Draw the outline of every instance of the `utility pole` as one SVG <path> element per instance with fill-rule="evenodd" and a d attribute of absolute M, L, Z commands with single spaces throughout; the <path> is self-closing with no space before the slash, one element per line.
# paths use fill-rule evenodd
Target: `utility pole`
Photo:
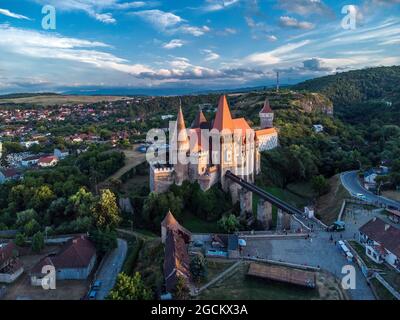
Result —
<path fill-rule="evenodd" d="M 279 92 L 280 87 L 279 78 L 279 71 L 277 71 L 276 75 L 277 73 L 276 84 L 276 92 Z"/>

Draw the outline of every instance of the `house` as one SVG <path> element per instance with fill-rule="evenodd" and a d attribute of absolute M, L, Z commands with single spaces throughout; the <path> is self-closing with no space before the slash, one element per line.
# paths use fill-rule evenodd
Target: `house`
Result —
<path fill-rule="evenodd" d="M 400 223 L 400 212 L 399 210 L 387 209 L 385 210 L 387 211 L 389 215 L 389 219 L 393 222 L 396 223 Z"/>
<path fill-rule="evenodd" d="M 39 141 L 34 140 L 32 141 L 28 141 L 20 142 L 20 145 L 26 148 L 28 148 L 28 149 L 34 145 L 39 145 Z"/>
<path fill-rule="evenodd" d="M 162 241 L 165 245 L 164 272 L 166 291 L 170 293 L 174 293 L 179 277 L 182 277 L 188 286 L 191 278 L 190 267 L 190 260 L 188 252 L 188 245 L 191 239 L 191 233 L 179 224 L 171 212 L 169 211 L 161 224 Z"/>
<path fill-rule="evenodd" d="M 364 225 L 359 229 L 360 241 L 365 247 L 367 256 L 377 263 L 383 263 L 384 261 L 391 265 L 391 266 L 400 270 L 400 229 L 397 228 L 387 223 L 379 218 L 375 217 Z"/>
<path fill-rule="evenodd" d="M 14 168 L 8 168 L 6 169 L 1 169 L 0 172 L 0 184 L 2 184 L 6 182 L 14 180 L 18 180 L 21 178 L 21 174 Z"/>
<path fill-rule="evenodd" d="M 57 157 L 53 156 L 44 156 L 39 159 L 38 164 L 41 167 L 51 167 L 55 166 L 58 162 L 58 161 Z"/>
<path fill-rule="evenodd" d="M 40 286 L 42 283 L 42 278 L 46 275 L 42 273 L 42 268 L 47 265 L 53 266 L 56 270 L 56 280 L 83 280 L 88 278 L 92 271 L 97 258 L 96 250 L 94 245 L 87 237 L 82 235 L 66 242 L 55 256 L 47 256 L 32 268 L 30 275 L 31 281 L 31 285 L 36 286 Z"/>
<path fill-rule="evenodd" d="M 24 167 L 30 167 L 38 164 L 39 160 L 42 157 L 39 155 L 32 155 L 34 156 L 29 156 L 21 160 L 21 165 Z"/>
<path fill-rule="evenodd" d="M 18 256 L 19 254 L 17 246 L 12 242 L 4 244 L 0 244 L 0 283 L 12 283 L 22 274 L 24 270 L 23 265 Z"/>
<path fill-rule="evenodd" d="M 54 155 L 58 160 L 62 160 L 69 156 L 69 152 L 68 150 L 64 150 L 56 148 L 54 150 Z"/>
<path fill-rule="evenodd" d="M 317 125 L 313 125 L 313 128 L 316 133 L 320 133 L 324 131 L 324 129 L 323 125 L 319 124 L 315 124 Z"/>
<path fill-rule="evenodd" d="M 364 176 L 364 186 L 366 189 L 371 191 L 376 190 L 376 178 L 378 175 L 374 172 L 372 173 L 366 173 Z"/>

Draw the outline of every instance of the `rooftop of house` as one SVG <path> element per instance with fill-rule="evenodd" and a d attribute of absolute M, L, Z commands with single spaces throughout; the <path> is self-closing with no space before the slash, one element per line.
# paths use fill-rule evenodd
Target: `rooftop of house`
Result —
<path fill-rule="evenodd" d="M 0 171 L 4 176 L 6 178 L 12 178 L 19 175 L 19 172 L 14 168 L 8 168 L 6 169 L 1 169 Z"/>
<path fill-rule="evenodd" d="M 18 249 L 14 242 L 9 242 L 5 244 L 2 244 L 0 247 L 0 268 L 10 259 L 14 257 Z"/>
<path fill-rule="evenodd" d="M 53 156 L 43 156 L 45 157 L 41 157 L 39 160 L 39 163 L 50 163 L 54 161 L 58 161 L 57 157 Z"/>
<path fill-rule="evenodd" d="M 360 232 L 364 234 L 369 238 L 381 244 L 384 248 L 388 250 L 400 258 L 400 229 L 397 228 L 387 223 L 381 219 L 375 217 L 361 227 L 359 228 Z"/>
<path fill-rule="evenodd" d="M 87 268 L 92 260 L 93 257 L 96 253 L 96 249 L 93 243 L 85 236 L 81 236 L 70 240 L 63 245 L 58 253 L 54 256 L 50 256 L 46 257 L 33 267 L 31 271 L 33 273 L 41 273 L 43 265 L 53 265 L 57 269 L 62 269 Z"/>

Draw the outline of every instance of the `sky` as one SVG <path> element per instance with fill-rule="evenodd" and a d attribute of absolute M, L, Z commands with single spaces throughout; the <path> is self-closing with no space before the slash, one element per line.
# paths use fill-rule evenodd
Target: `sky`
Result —
<path fill-rule="evenodd" d="M 94 0 L 0 0 L 0 93 L 53 91 L 57 92 L 79 90 L 90 92 L 96 88 L 134 88 L 140 90 L 194 90 L 223 89 L 270 85 L 274 83 L 279 71 L 281 84 L 290 84 L 333 73 L 375 66 L 400 65 L 400 0 L 170 0 L 166 1 Z M 46 5 L 52 6 L 55 11 L 55 21 L 48 13 Z"/>

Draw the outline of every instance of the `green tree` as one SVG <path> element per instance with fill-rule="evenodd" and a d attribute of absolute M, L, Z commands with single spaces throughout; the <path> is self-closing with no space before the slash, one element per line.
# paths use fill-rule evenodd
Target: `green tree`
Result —
<path fill-rule="evenodd" d="M 187 282 L 182 276 L 178 276 L 176 286 L 174 292 L 174 297 L 179 300 L 188 300 L 189 298 L 189 293 L 190 293 Z"/>
<path fill-rule="evenodd" d="M 237 218 L 234 214 L 228 214 L 230 215 L 225 215 L 218 221 L 218 225 L 224 232 L 231 233 L 238 231 L 239 226 L 239 222 Z"/>
<path fill-rule="evenodd" d="M 330 191 L 330 186 L 328 181 L 324 176 L 320 175 L 313 177 L 311 183 L 312 181 L 312 187 L 315 192 L 320 196 L 326 194 Z"/>
<path fill-rule="evenodd" d="M 24 225 L 23 230 L 24 232 L 28 237 L 32 236 L 39 231 L 40 231 L 41 228 L 39 223 L 34 219 L 32 219 Z"/>
<path fill-rule="evenodd" d="M 92 210 L 95 225 L 99 228 L 104 228 L 108 227 L 113 229 L 113 228 L 117 227 L 121 220 L 120 214 L 115 195 L 108 189 L 102 190 L 99 201 L 97 202 Z"/>
<path fill-rule="evenodd" d="M 44 248 L 45 244 L 44 240 L 44 236 L 42 232 L 37 232 L 32 238 L 32 251 L 38 253 Z"/>
<path fill-rule="evenodd" d="M 107 299 L 112 300 L 148 300 L 152 299 L 152 295 L 151 290 L 147 288 L 143 282 L 140 274 L 137 271 L 133 277 L 128 276 L 124 273 L 121 273 L 118 275 L 116 283 L 114 287 L 110 292 Z"/>
<path fill-rule="evenodd" d="M 115 231 L 108 228 L 104 228 L 106 229 L 95 229 L 90 232 L 90 238 L 95 245 L 97 250 L 100 254 L 104 254 L 116 248 L 118 244 L 117 239 L 117 235 Z"/>
<path fill-rule="evenodd" d="M 25 234 L 21 233 L 17 233 L 15 240 L 15 244 L 20 247 L 23 247 L 26 243 L 26 238 Z"/>
<path fill-rule="evenodd" d="M 192 259 L 190 263 L 190 271 L 192 275 L 193 280 L 198 282 L 206 278 L 207 272 L 207 263 L 206 259 L 202 253 L 197 253 Z"/>

